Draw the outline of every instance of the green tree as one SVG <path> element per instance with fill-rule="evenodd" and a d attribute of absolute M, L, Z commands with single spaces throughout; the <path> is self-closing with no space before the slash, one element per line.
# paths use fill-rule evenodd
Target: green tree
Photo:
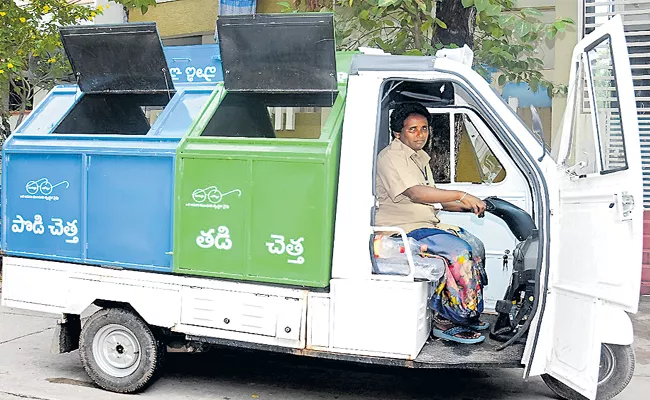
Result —
<path fill-rule="evenodd" d="M 143 14 L 147 13 L 149 7 L 156 5 L 156 0 L 112 0 L 123 5 L 127 10 L 136 9 L 140 11 Z"/>
<path fill-rule="evenodd" d="M 543 13 L 534 8 L 515 9 L 514 0 L 312 0 L 307 1 L 295 0 L 291 2 L 279 2 L 288 11 L 335 11 L 338 48 L 344 50 L 356 49 L 361 46 L 376 46 L 392 54 L 431 55 L 443 47 L 461 47 L 466 44 L 475 52 L 475 68 L 487 78 L 489 68 L 496 70 L 499 84 L 503 85 L 508 82 L 527 82 L 535 92 L 541 87 L 547 89 L 550 96 L 565 93 L 566 87 L 545 79 L 542 73 L 543 63 L 537 51 L 545 40 L 554 40 L 558 33 L 562 33 L 575 22 L 568 18 L 561 18 L 549 23 L 542 22 Z"/>
<path fill-rule="evenodd" d="M 63 51 L 58 30 L 61 26 L 75 25 L 92 21 L 104 11 L 102 5 L 96 8 L 86 5 L 79 5 L 77 1 L 63 0 L 32 0 L 22 5 L 18 5 L 12 0 L 0 0 L 0 146 L 11 132 L 9 121 L 10 113 L 10 97 L 18 116 L 18 123 L 22 121 L 28 108 L 32 105 L 32 98 L 40 91 L 47 91 L 61 81 L 70 79 L 71 67 Z M 128 10 L 134 8 L 145 14 L 149 7 L 156 4 L 155 0 L 115 0 Z"/>
<path fill-rule="evenodd" d="M 434 55 L 438 49 L 468 46 L 474 50 L 474 68 L 487 78 L 491 71 L 496 73 L 497 83 L 502 86 L 509 82 L 527 82 L 535 93 L 541 88 L 546 90 L 550 96 L 566 93 L 566 86 L 555 84 L 543 77 L 543 63 L 538 50 L 544 41 L 553 39 L 574 23 L 571 19 L 561 18 L 549 23 L 542 22 L 543 14 L 536 8 L 516 9 L 513 0 L 314 0 L 306 1 L 296 0 L 292 2 L 279 2 L 286 12 L 309 11 L 334 11 L 337 46 L 340 50 L 354 50 L 362 46 L 378 47 L 391 54 L 424 55 Z M 436 147 L 431 140 L 425 149 L 432 157 L 431 166 L 437 181 L 444 182 L 449 178 L 450 156 L 448 152 L 435 155 Z M 462 127 L 457 120 L 456 131 L 456 155 L 458 155 Z"/>
<path fill-rule="evenodd" d="M 0 145 L 10 133 L 9 118 L 9 105 L 11 96 L 21 121 L 35 94 L 41 90 L 48 90 L 58 81 L 69 75 L 70 66 L 66 56 L 62 51 L 58 27 L 91 21 L 102 12 L 102 8 L 93 8 L 74 4 L 64 0 L 34 0 L 22 6 L 17 5 L 13 0 L 0 0 Z"/>

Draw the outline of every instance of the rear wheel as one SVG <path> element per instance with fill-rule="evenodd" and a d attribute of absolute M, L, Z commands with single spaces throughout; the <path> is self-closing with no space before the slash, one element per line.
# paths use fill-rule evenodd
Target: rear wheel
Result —
<path fill-rule="evenodd" d="M 608 400 L 612 399 L 625 389 L 631 380 L 633 376 L 635 364 L 635 355 L 632 346 L 626 346 L 607 344 L 603 344 L 601 348 L 601 356 L 599 372 L 599 379 L 597 393 L 597 400 Z M 548 375 L 542 375 L 542 378 L 549 388 L 561 398 L 567 400 L 585 400 L 585 397 L 576 392 L 558 380 Z"/>
<path fill-rule="evenodd" d="M 99 311 L 91 316 L 84 325 L 81 333 L 79 350 L 82 363 L 88 374 L 97 385 L 107 390 L 120 393 L 133 393 L 144 389 L 153 379 L 158 371 L 163 359 L 165 347 L 156 338 L 149 327 L 138 315 L 128 310 L 117 308 L 111 308 Z"/>

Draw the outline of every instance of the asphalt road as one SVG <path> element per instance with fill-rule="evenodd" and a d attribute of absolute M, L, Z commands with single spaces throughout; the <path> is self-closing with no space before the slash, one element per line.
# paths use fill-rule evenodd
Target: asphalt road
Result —
<path fill-rule="evenodd" d="M 521 370 L 505 370 L 469 371 L 447 370 L 425 371 L 360 365 L 301 357 L 235 349 L 221 349 L 202 354 L 170 354 L 161 377 L 146 391 L 136 397 L 150 399 L 195 399 L 228 400 L 262 399 L 295 400 L 335 399 L 344 400 L 375 399 L 424 400 L 515 399 L 538 400 L 555 398 L 538 377 L 523 382 Z M 0 308 L 0 400 L 36 399 L 89 399 L 96 400 L 133 398 L 134 396 L 118 395 L 96 388 L 81 366 L 77 352 L 61 355 L 52 355 L 49 351 L 55 317 L 50 315 Z M 616 399 L 633 400 L 645 398 L 650 390 L 650 301 L 645 301 L 642 313 L 635 318 L 636 332 L 637 367 L 635 377 L 628 388 Z"/>

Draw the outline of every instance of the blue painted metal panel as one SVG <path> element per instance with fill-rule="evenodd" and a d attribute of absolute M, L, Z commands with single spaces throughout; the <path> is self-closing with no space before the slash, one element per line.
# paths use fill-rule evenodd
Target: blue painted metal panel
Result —
<path fill-rule="evenodd" d="M 172 79 L 175 85 L 178 83 L 209 83 L 214 84 L 223 80 L 223 73 L 220 55 L 219 46 L 215 44 L 213 45 L 173 46 L 163 48 Z"/>
<path fill-rule="evenodd" d="M 161 114 L 152 128 L 150 135 L 158 135 L 179 138 L 183 136 L 192 122 L 199 114 L 212 92 L 213 87 L 198 89 L 187 89 L 179 91 L 166 108 L 163 114 Z"/>
<path fill-rule="evenodd" d="M 5 154 L 3 161 L 5 183 L 3 187 L 3 246 L 8 254 L 21 255 L 39 255 L 49 258 L 77 261 L 83 260 L 82 192 L 83 188 L 82 169 L 82 156 L 74 154 Z"/>
<path fill-rule="evenodd" d="M 135 265 L 142 269 L 171 270 L 172 228 L 171 212 L 173 201 L 173 182 L 174 158 L 110 155 L 89 155 L 88 172 L 88 209 L 87 230 L 88 246 L 87 255 L 88 259 L 102 264 Z"/>
<path fill-rule="evenodd" d="M 27 153 L 34 154 L 38 153 L 61 154 L 111 154 L 120 155 L 124 154 L 149 155 L 153 156 L 160 155 L 174 155 L 180 138 L 142 136 L 92 135 L 11 135 L 2 148 L 3 154 Z"/>
<path fill-rule="evenodd" d="M 76 102 L 81 93 L 77 91 L 77 86 L 61 86 L 54 89 L 44 98 L 15 131 L 14 134 L 48 134 L 52 132 Z"/>
<path fill-rule="evenodd" d="M 175 154 L 178 138 L 160 137 L 154 140 L 144 137 L 44 135 L 12 135 L 3 148 L 3 186 L 8 189 L 2 192 L 3 204 L 7 205 L 3 216 L 3 249 L 11 255 L 103 265 L 111 265 L 144 270 L 171 271 L 172 261 L 169 253 L 172 249 L 173 187 Z M 65 246 L 48 238 L 42 239 L 48 235 L 67 238 Z M 47 170 L 48 176 L 34 178 L 27 177 Z M 131 240 L 135 236 L 145 238 L 141 243 Z M 77 231 L 76 239 L 72 237 L 75 227 Z M 149 184 L 159 188 L 153 191 Z M 132 219 L 133 224 L 123 224 Z"/>
<path fill-rule="evenodd" d="M 174 165 L 176 148 L 180 140 L 209 98 L 215 85 L 179 82 L 176 93 L 147 135 L 73 135 L 52 134 L 55 128 L 74 106 L 81 96 L 76 87 L 56 87 L 39 107 L 6 142 L 2 149 L 2 248 L 9 254 L 36 258 L 115 266 L 144 270 L 171 271 L 172 263 Z"/>

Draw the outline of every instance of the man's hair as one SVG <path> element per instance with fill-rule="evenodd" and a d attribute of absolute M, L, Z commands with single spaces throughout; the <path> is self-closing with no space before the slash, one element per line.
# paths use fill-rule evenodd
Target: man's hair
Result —
<path fill-rule="evenodd" d="M 392 132 L 401 132 L 404 127 L 404 124 L 407 118 L 412 115 L 420 115 L 426 118 L 428 124 L 431 125 L 431 115 L 425 106 L 417 102 L 399 103 L 392 113 L 390 120 L 390 127 Z"/>

